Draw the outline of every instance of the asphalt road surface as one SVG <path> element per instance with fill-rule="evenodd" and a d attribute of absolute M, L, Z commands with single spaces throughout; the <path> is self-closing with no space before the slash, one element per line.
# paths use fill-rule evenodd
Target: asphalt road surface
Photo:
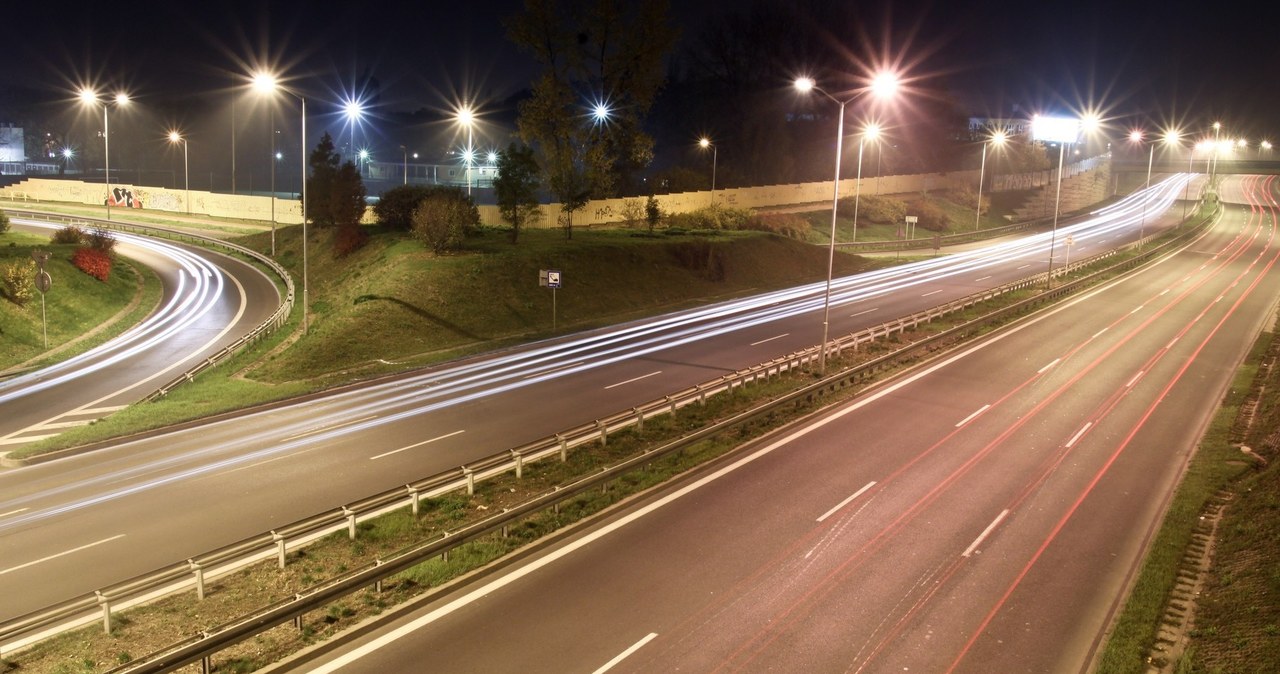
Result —
<path fill-rule="evenodd" d="M 1229 180 L 1222 195 L 1230 203 L 1223 218 L 1200 239 L 1144 270 L 1049 310 L 804 422 L 779 431 L 722 462 L 619 509 L 608 517 L 293 665 L 298 671 L 637 672 L 1086 672 L 1193 448 L 1256 335 L 1273 317 L 1280 291 L 1274 177 Z"/>
<path fill-rule="evenodd" d="M 0 473 L 0 620 L 5 620 L 208 551 L 506 449 L 816 343 L 821 335 L 822 284 L 814 284 L 479 357 L 115 446 L 84 455 Z M 851 332 L 1032 274 L 1048 264 L 1048 233 L 996 246 L 839 280 L 833 286 L 832 335 Z M 1154 186 L 1145 206 L 1139 197 L 1058 231 L 1059 246 L 1068 232 L 1076 239 L 1073 260 L 1137 238 L 1142 212 L 1147 234 L 1178 220 L 1166 211 L 1182 191 L 1185 175 Z"/>
<path fill-rule="evenodd" d="M 57 434 L 66 428 L 90 423 L 148 395 L 201 360 L 212 355 L 264 322 L 281 303 L 274 283 L 259 270 L 243 262 L 213 251 L 116 232 L 117 252 L 153 269 L 162 282 L 163 292 L 158 308 L 141 324 L 105 344 L 59 364 L 0 382 L 0 453 Z M 13 217 L 14 228 L 51 235 L 54 225 Z M 60 281 L 54 279 L 54 293 Z"/>

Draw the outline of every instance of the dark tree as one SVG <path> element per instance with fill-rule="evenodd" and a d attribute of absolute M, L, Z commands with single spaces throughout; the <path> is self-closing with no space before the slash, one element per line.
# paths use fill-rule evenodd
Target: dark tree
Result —
<path fill-rule="evenodd" d="M 516 244 L 521 227 L 536 221 L 540 217 L 541 213 L 537 190 L 539 186 L 539 169 L 532 148 L 511 143 L 507 149 L 499 153 L 497 165 L 498 175 L 493 182 L 497 204 L 502 217 L 511 225 L 511 241 Z"/>
<path fill-rule="evenodd" d="M 437 253 L 441 253 L 458 248 L 468 232 L 478 227 L 480 222 L 478 210 L 471 198 L 464 192 L 456 188 L 448 188 L 434 192 L 422 200 L 415 209 L 412 217 L 414 236 Z"/>
<path fill-rule="evenodd" d="M 318 226 L 333 226 L 336 222 L 333 206 L 333 192 L 339 170 L 339 159 L 331 136 L 326 132 L 309 158 L 309 175 L 307 179 L 307 208 L 308 218 Z"/>
<path fill-rule="evenodd" d="M 352 226 L 359 225 L 365 213 L 367 192 L 357 168 L 350 160 L 343 163 L 334 176 L 329 198 L 330 210 L 334 223 L 339 226 Z"/>

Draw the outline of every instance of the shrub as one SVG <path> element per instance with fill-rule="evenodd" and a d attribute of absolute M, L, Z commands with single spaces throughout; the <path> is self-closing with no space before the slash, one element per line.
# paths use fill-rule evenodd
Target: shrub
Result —
<path fill-rule="evenodd" d="M 79 244 L 83 242 L 85 238 L 85 233 L 79 226 L 71 225 L 55 231 L 51 238 L 52 244 Z"/>
<path fill-rule="evenodd" d="M 368 231 L 360 225 L 347 223 L 339 226 L 335 234 L 334 245 L 334 254 L 336 258 L 342 258 L 362 248 L 368 240 Z"/>
<path fill-rule="evenodd" d="M 14 261 L 0 267 L 0 283 L 6 297 L 12 302 L 20 306 L 25 305 L 34 295 L 35 288 L 34 283 L 36 271 L 36 263 L 32 260 L 25 261 Z"/>
<path fill-rule="evenodd" d="M 811 230 L 811 226 L 808 220 L 798 214 L 786 213 L 756 215 L 751 218 L 743 229 L 770 232 L 801 241 L 806 240 Z"/>
<path fill-rule="evenodd" d="M 113 234 L 108 230 L 101 228 L 95 228 L 83 237 L 84 243 L 90 248 L 104 253 L 109 256 L 113 254 L 116 240 Z"/>
<path fill-rule="evenodd" d="M 112 267 L 112 260 L 109 254 L 97 249 L 86 247 L 82 247 L 77 249 L 72 258 L 72 262 L 78 269 L 103 282 L 108 280 Z"/>
<path fill-rule="evenodd" d="M 623 201 L 620 214 L 622 225 L 628 228 L 638 228 L 640 224 L 646 220 L 646 212 L 645 203 L 638 199 L 627 199 Z"/>
<path fill-rule="evenodd" d="M 904 201 L 885 196 L 869 195 L 864 194 L 857 198 L 857 209 L 859 219 L 869 222 L 888 224 L 895 224 L 903 222 L 903 218 L 907 213 L 907 205 Z M 855 206 L 855 197 L 849 196 L 840 199 L 838 203 L 838 215 L 847 218 L 853 218 Z"/>
<path fill-rule="evenodd" d="M 0 235 L 10 230 L 10 221 L 6 213 L 0 210 Z"/>
<path fill-rule="evenodd" d="M 716 205 L 684 213 L 673 213 L 668 216 L 668 225 L 686 229 L 717 230 L 734 230 L 747 229 L 754 214 L 750 209 L 739 209 Z"/>
<path fill-rule="evenodd" d="M 463 192 L 455 188 L 448 188 L 436 192 L 426 197 L 413 211 L 413 234 L 435 252 L 439 253 L 458 248 L 466 235 L 479 227 L 480 220 L 478 210 L 472 200 Z"/>
<path fill-rule="evenodd" d="M 912 214 L 918 217 L 917 226 L 926 230 L 937 232 L 947 232 L 951 226 L 950 216 L 937 204 L 928 200 L 922 200 L 912 205 Z"/>
<path fill-rule="evenodd" d="M 399 231 L 411 231 L 414 225 L 413 220 L 414 210 L 429 196 L 442 192 L 455 191 L 455 188 L 437 186 L 405 185 L 386 190 L 372 209 L 380 225 L 387 229 Z"/>

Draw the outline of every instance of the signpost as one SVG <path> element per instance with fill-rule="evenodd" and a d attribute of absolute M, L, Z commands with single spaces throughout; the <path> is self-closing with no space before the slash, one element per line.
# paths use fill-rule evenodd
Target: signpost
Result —
<path fill-rule="evenodd" d="M 1065 240 L 1066 252 L 1066 256 L 1064 270 L 1064 274 L 1069 267 L 1071 248 L 1074 244 L 1074 239 L 1073 235 L 1068 235 Z"/>
<path fill-rule="evenodd" d="M 42 326 L 44 349 L 48 350 L 47 329 L 47 321 L 45 307 L 45 295 L 50 290 L 52 283 L 51 277 L 44 267 L 50 256 L 49 252 L 41 251 L 32 251 L 31 255 L 37 266 L 37 273 L 35 279 L 35 285 L 41 294 L 42 306 Z"/>
<path fill-rule="evenodd" d="M 562 278 L 560 270 L 539 270 L 539 285 L 543 287 L 548 287 L 552 289 L 553 303 L 553 310 L 552 314 L 553 322 L 553 332 L 556 328 L 556 291 L 561 285 Z"/>
<path fill-rule="evenodd" d="M 914 239 L 915 227 L 918 220 L 918 216 L 911 215 L 907 215 L 904 219 L 907 226 L 907 239 Z"/>

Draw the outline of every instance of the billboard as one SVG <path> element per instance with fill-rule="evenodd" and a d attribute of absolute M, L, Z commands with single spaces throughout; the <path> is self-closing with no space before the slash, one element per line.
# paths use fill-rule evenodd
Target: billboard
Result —
<path fill-rule="evenodd" d="M 1032 119 L 1032 135 L 1034 140 L 1061 143 L 1077 143 L 1081 130 L 1081 123 L 1079 119 L 1037 116 Z"/>

